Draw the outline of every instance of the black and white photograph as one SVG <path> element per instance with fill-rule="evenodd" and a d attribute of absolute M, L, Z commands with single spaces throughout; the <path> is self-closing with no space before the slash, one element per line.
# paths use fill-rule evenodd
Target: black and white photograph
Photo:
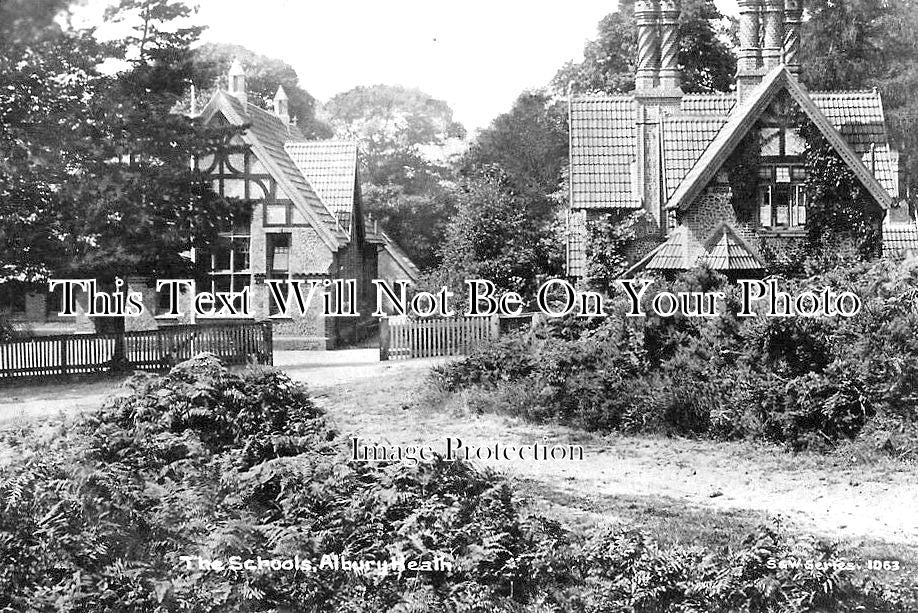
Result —
<path fill-rule="evenodd" d="M 0 613 L 902 613 L 918 611 L 918 0 L 578 0 L 574 2 L 371 0 L 0 0 Z"/>

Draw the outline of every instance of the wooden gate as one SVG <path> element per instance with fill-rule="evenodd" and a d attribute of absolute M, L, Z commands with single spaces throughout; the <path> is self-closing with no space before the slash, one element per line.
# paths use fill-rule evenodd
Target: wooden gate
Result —
<path fill-rule="evenodd" d="M 380 360 L 404 359 L 460 355 L 467 355 L 478 345 L 492 338 L 496 338 L 499 332 L 499 319 L 495 317 L 464 317 L 414 320 L 404 317 L 393 317 L 380 319 Z"/>
<path fill-rule="evenodd" d="M 0 382 L 38 378 L 105 373 L 112 369 L 116 346 L 122 343 L 126 369 L 158 372 L 165 371 L 175 364 L 202 352 L 212 352 L 228 365 L 243 365 L 248 363 L 273 364 L 273 336 L 270 322 L 247 322 L 238 324 L 182 325 L 146 331 L 130 332 L 122 334 L 74 334 L 27 338 L 0 343 Z"/>

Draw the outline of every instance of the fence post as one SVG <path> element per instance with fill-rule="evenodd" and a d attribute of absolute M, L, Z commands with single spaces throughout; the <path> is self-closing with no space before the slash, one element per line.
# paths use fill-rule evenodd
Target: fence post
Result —
<path fill-rule="evenodd" d="M 498 338 L 500 333 L 500 316 L 496 313 L 491 316 L 490 320 L 489 333 L 489 338 L 494 339 Z"/>
<path fill-rule="evenodd" d="M 66 376 L 68 371 L 68 367 L 67 360 L 68 362 L 67 347 L 67 338 L 63 338 L 59 340 L 60 346 L 59 350 L 59 354 L 61 366 L 61 375 Z"/>
<path fill-rule="evenodd" d="M 380 318 L 379 329 L 379 339 L 380 361 L 389 361 L 390 339 L 390 327 L 388 317 L 384 316 Z"/>
<path fill-rule="evenodd" d="M 273 330 L 271 320 L 266 320 L 261 323 L 263 336 L 264 350 L 266 365 L 273 366 Z"/>

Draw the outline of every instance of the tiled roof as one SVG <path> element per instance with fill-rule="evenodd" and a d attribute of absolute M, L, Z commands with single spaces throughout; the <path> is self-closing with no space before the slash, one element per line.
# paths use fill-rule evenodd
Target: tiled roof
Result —
<path fill-rule="evenodd" d="M 571 174 L 572 196 L 571 207 L 576 208 L 639 208 L 640 204 L 632 196 L 631 165 L 635 158 L 635 102 L 630 96 L 582 96 L 571 99 Z"/>
<path fill-rule="evenodd" d="M 873 172 L 878 181 L 894 199 L 899 197 L 899 151 L 891 150 L 888 145 L 881 145 L 863 154 L 862 159 L 866 167 Z"/>
<path fill-rule="evenodd" d="M 705 253 L 704 248 L 687 226 L 678 226 L 669 236 L 666 241 L 652 251 L 643 268 L 650 270 L 670 271 L 691 269 L 695 266 L 700 256 Z"/>
<path fill-rule="evenodd" d="M 636 117 L 636 105 L 631 97 L 622 95 L 592 95 L 573 97 L 571 101 L 571 160 L 572 208 L 630 208 L 638 206 L 632 195 L 631 165 L 635 158 L 634 126 Z M 809 95 L 812 101 L 869 169 L 871 145 L 875 146 L 875 176 L 879 184 L 893 197 L 898 197 L 898 154 L 889 149 L 881 98 L 876 91 L 842 91 L 838 92 L 814 92 Z M 666 118 L 664 128 L 664 147 L 667 200 L 671 197 L 705 150 L 713 141 L 736 107 L 736 95 L 730 94 L 692 94 L 684 96 L 680 103 L 680 114 Z"/>
<path fill-rule="evenodd" d="M 918 226 L 914 223 L 902 223 L 900 224 L 892 224 L 883 228 L 883 257 L 898 258 L 911 254 L 918 255 Z"/>
<path fill-rule="evenodd" d="M 306 141 L 286 143 L 285 150 L 327 206 L 335 213 L 347 212 L 349 217 L 354 204 L 354 195 L 357 166 L 357 146 L 355 142 L 328 140 L 326 141 Z"/>
<path fill-rule="evenodd" d="M 274 165 L 281 175 L 276 178 L 282 183 L 287 182 L 291 187 L 293 193 L 286 194 L 294 203 L 307 209 L 324 228 L 316 228 L 338 246 L 348 243 L 348 236 L 335 217 L 300 171 L 285 149 L 286 142 L 293 138 L 301 138 L 299 131 L 275 115 L 251 103 L 244 105 L 235 97 L 219 90 L 208 106 L 225 104 L 237 117 L 226 117 L 238 126 L 249 122 L 250 126 L 243 137 L 254 147 L 260 148 L 269 159 L 265 161 L 268 166 Z"/>
<path fill-rule="evenodd" d="M 680 106 L 682 112 L 689 114 L 722 115 L 725 116 L 730 114 L 735 106 L 736 102 L 736 98 L 734 94 L 723 93 L 725 94 L 694 94 L 686 95 L 681 99 Z"/>
<path fill-rule="evenodd" d="M 726 122 L 727 116 L 680 116 L 666 118 L 663 123 L 664 163 L 666 186 L 666 198 L 669 199 L 682 181 Z"/>
<path fill-rule="evenodd" d="M 743 271 L 764 269 L 764 264 L 751 247 L 726 224 L 721 224 L 715 231 L 707 242 L 710 246 L 704 260 L 711 269 L 722 271 Z"/>
<path fill-rule="evenodd" d="M 838 132 L 801 85 L 787 71 L 783 65 L 772 70 L 749 98 L 731 114 L 728 120 L 668 201 L 667 207 L 674 210 L 684 210 L 692 205 L 700 191 L 706 186 L 741 140 L 749 131 L 776 95 L 785 89 L 853 172 L 879 205 L 885 209 L 889 206 L 891 199 L 890 195 L 865 166 L 860 157 Z"/>
<path fill-rule="evenodd" d="M 877 92 L 869 91 L 845 91 L 841 92 L 814 92 L 810 94 L 811 98 L 850 145 L 858 153 L 868 152 L 872 143 L 886 144 L 887 136 L 881 98 Z"/>

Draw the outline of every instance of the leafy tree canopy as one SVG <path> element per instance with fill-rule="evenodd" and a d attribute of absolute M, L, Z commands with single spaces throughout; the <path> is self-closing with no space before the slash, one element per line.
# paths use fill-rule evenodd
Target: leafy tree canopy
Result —
<path fill-rule="evenodd" d="M 360 143 L 363 154 L 364 180 L 375 185 L 398 184 L 412 191 L 423 190 L 425 181 L 418 181 L 419 176 L 430 180 L 443 175 L 443 170 L 432 160 L 431 149 L 444 146 L 451 138 L 465 137 L 465 130 L 453 117 L 453 111 L 445 101 L 436 99 L 419 90 L 400 86 L 375 85 L 358 87 L 334 96 L 325 106 L 325 111 L 338 136 L 355 139 Z"/>
<path fill-rule="evenodd" d="M 518 97 L 510 111 L 499 116 L 488 127 L 479 133 L 474 143 L 463 159 L 464 170 L 468 172 L 498 164 L 516 188 L 528 194 L 545 197 L 558 191 L 562 173 L 567 164 L 568 154 L 568 133 L 566 105 L 553 99 L 544 91 L 525 92 Z"/>
<path fill-rule="evenodd" d="M 0 77 L 3 157 L 0 176 L 4 277 L 40 281 L 50 273 L 106 279 L 133 274 L 155 275 L 188 269 L 188 262 L 179 255 L 191 247 L 217 241 L 217 234 L 232 213 L 230 205 L 218 199 L 189 166 L 188 159 L 207 150 L 220 135 L 172 111 L 190 81 L 192 70 L 190 47 L 202 29 L 189 24 L 193 9 L 176 0 L 121 0 L 108 9 L 108 19 L 124 22 L 130 31 L 123 39 L 100 46 L 89 31 L 79 32 L 57 25 L 67 20 L 54 19 L 67 4 L 49 2 L 30 5 L 19 22 L 30 31 L 1 39 L 3 69 Z M 116 74 L 101 74 L 95 67 L 109 59 L 120 60 L 127 67 Z M 18 13 L 27 3 L 4 3 L 2 8 Z"/>
<path fill-rule="evenodd" d="M 608 15 L 599 22 L 597 38 L 588 42 L 584 49 L 584 60 L 580 62 L 569 62 L 557 73 L 552 82 L 552 88 L 556 94 L 565 93 L 570 85 L 574 92 L 627 92 L 634 89 L 637 49 L 637 32 L 634 20 L 634 0 L 621 0 L 617 11 Z M 682 0 L 679 24 L 680 48 L 678 58 L 679 67 L 682 72 L 682 89 L 688 93 L 720 91 L 729 91 L 736 69 L 736 61 L 729 42 L 733 41 L 732 26 L 711 0 Z"/>
<path fill-rule="evenodd" d="M 918 2 L 914 0 L 808 0 L 806 7 L 808 19 L 804 24 L 802 36 L 803 81 L 813 90 L 844 90 L 877 88 L 883 99 L 886 118 L 893 146 L 903 152 L 908 176 L 918 177 L 918 157 L 914 153 L 918 147 L 918 101 L 914 94 L 918 89 L 918 38 L 914 35 L 918 27 Z"/>

